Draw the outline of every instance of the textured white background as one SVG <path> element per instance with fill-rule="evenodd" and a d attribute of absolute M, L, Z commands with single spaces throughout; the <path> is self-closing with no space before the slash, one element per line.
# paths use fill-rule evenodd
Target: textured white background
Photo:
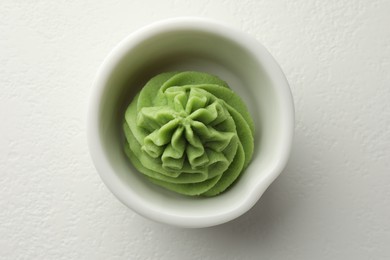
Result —
<path fill-rule="evenodd" d="M 323 1 L 289 0 L 264 1 L 246 0 L 148 1 L 25 1 L 3 0 L 0 4 L 0 259 L 390 259 L 390 1 L 342 0 Z M 252 210 L 238 219 L 217 227 L 194 230 L 180 229 L 155 223 L 138 216 L 115 199 L 101 181 L 91 162 L 86 144 L 85 121 L 87 99 L 96 70 L 109 51 L 124 37 L 139 27 L 160 19 L 181 15 L 193 15 L 219 19 L 247 32 L 262 42 L 278 61 L 290 82 L 296 105 L 296 134 L 291 157 L 287 167 Z"/>

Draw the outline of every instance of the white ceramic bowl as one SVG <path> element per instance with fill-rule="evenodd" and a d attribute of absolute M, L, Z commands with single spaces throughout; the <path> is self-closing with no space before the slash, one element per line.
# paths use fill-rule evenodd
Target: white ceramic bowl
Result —
<path fill-rule="evenodd" d="M 200 18 L 174 18 L 149 25 L 131 34 L 116 46 L 101 65 L 94 83 L 88 111 L 88 141 L 92 159 L 103 181 L 116 197 L 134 211 L 150 219 L 160 222 L 183 227 L 205 227 L 224 223 L 240 216 L 251 208 L 280 173 L 287 162 L 293 137 L 294 119 L 293 101 L 287 81 L 278 64 L 261 44 L 244 33 L 214 21 Z M 122 123 L 125 109 L 135 94 L 151 77 L 161 72 L 173 70 L 198 70 L 216 75 L 227 82 L 245 101 L 254 120 L 256 129 L 255 142 L 255 151 L 250 165 L 231 189 L 215 197 L 209 198 L 196 198 L 177 195 L 151 183 L 133 168 L 124 154 L 123 145 Z"/>

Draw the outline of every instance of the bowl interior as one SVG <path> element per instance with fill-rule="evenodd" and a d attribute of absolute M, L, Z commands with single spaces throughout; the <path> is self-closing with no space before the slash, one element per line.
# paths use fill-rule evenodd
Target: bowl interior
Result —
<path fill-rule="evenodd" d="M 262 60 L 258 53 L 253 52 L 255 43 L 237 39 L 235 34 L 218 27 L 217 29 L 181 26 L 169 28 L 151 28 L 135 34 L 122 42 L 113 52 L 103 66 L 96 84 L 100 84 L 101 92 L 98 96 L 97 126 L 103 155 L 101 160 L 106 160 L 106 166 L 99 170 L 103 179 L 115 195 L 124 203 L 146 217 L 165 222 L 171 222 L 170 217 L 192 220 L 197 219 L 201 222 L 192 225 L 210 225 L 226 221 L 234 216 L 227 216 L 246 203 L 254 203 L 268 186 L 278 175 L 274 172 L 279 163 L 281 150 L 285 147 L 283 135 L 284 118 L 279 90 L 267 67 L 267 59 Z M 133 168 L 124 154 L 122 126 L 124 111 L 134 96 L 150 78 L 159 73 L 167 71 L 183 71 L 186 70 L 202 71 L 216 75 L 227 82 L 234 91 L 239 94 L 246 103 L 255 123 L 256 130 L 255 139 L 255 150 L 252 162 L 236 183 L 224 193 L 212 198 L 197 198 L 178 195 L 152 184 Z M 207 217 L 216 217 L 211 221 L 207 222 Z M 188 222 L 182 225 L 191 226 Z"/>

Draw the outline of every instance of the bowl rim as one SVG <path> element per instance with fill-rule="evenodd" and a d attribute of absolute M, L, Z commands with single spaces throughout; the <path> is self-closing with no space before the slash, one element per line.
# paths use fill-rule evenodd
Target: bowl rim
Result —
<path fill-rule="evenodd" d="M 225 223 L 238 217 L 252 208 L 272 182 L 280 175 L 288 160 L 292 144 L 294 129 L 294 105 L 291 91 L 285 75 L 277 62 L 261 43 L 249 35 L 227 24 L 209 18 L 193 17 L 176 17 L 162 20 L 152 23 L 137 30 L 127 36 L 112 49 L 99 68 L 92 86 L 89 101 L 87 115 L 87 136 L 90 155 L 95 167 L 104 183 L 115 196 L 124 204 L 139 214 L 155 221 L 181 227 L 207 227 Z M 253 190 L 237 205 L 224 212 L 200 217 L 196 216 L 191 217 L 171 214 L 167 212 L 158 211 L 153 208 L 153 204 L 147 201 L 137 201 L 124 191 L 129 188 L 112 172 L 114 171 L 104 154 L 100 138 L 98 113 L 105 86 L 102 82 L 106 82 L 116 65 L 129 49 L 151 36 L 169 31 L 193 29 L 200 30 L 219 35 L 234 41 L 243 48 L 249 49 L 266 68 L 268 76 L 277 83 L 272 84 L 279 87 L 279 97 L 283 102 L 280 106 L 282 118 L 286 127 L 281 137 L 284 144 L 284 149 L 280 151 L 278 162 L 268 174 L 255 185 Z"/>

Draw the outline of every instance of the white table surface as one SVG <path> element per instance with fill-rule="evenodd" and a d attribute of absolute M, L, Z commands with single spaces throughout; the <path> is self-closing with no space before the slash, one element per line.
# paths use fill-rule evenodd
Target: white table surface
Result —
<path fill-rule="evenodd" d="M 381 0 L 295 1 L 284 0 L 268 1 L 245 0 L 143 1 L 26 1 L 2 0 L 0 7 L 0 259 L 390 259 L 390 1 Z M 157 20 L 181 15 L 201 16 L 218 19 L 246 31 L 263 43 L 280 64 L 290 82 L 296 105 L 296 134 L 291 157 L 285 170 L 251 211 L 230 223 L 207 229 L 181 229 L 155 223 L 140 217 L 117 201 L 101 181 L 90 159 L 86 142 L 86 111 L 87 99 L 96 70 L 110 50 L 123 38 L 137 28 Z"/>

